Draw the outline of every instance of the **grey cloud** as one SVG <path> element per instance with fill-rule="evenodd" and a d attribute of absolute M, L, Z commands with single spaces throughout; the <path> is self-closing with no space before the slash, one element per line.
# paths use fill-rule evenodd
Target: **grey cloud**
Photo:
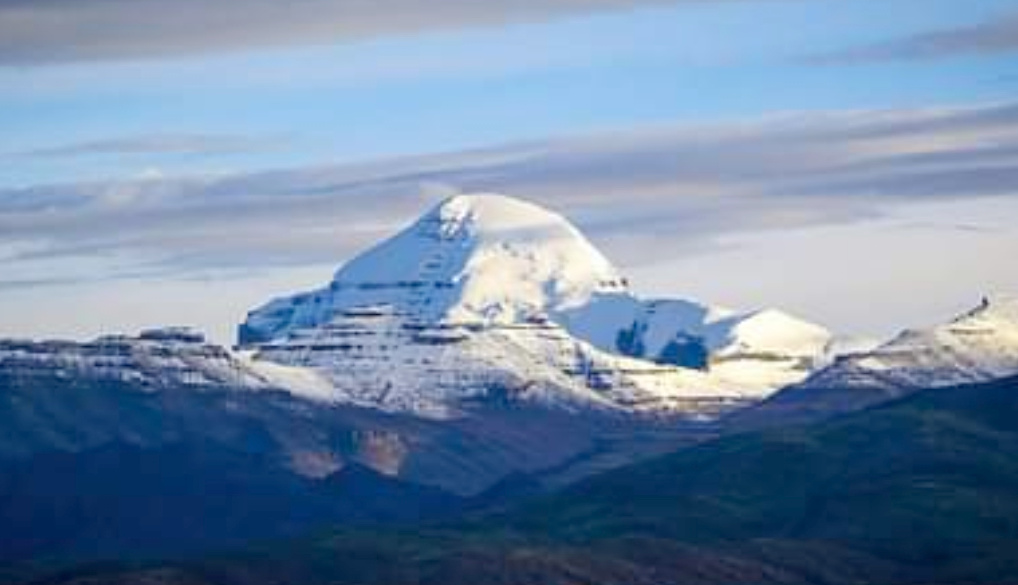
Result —
<path fill-rule="evenodd" d="M 364 39 L 382 35 L 416 33 L 475 25 L 487 25 L 540 20 L 574 13 L 625 8 L 638 5 L 670 3 L 666 0 L 445 0 L 430 2 L 423 0 L 233 0 L 218 2 L 199 0 L 0 0 L 0 64 L 34 64 L 94 60 L 144 58 L 283 45 L 304 45 Z M 706 0 L 669 0 L 674 2 Z"/>
<path fill-rule="evenodd" d="M 108 282 L 112 280 L 144 280 L 168 276 L 172 276 L 165 269 L 152 271 L 138 270 L 130 272 L 123 272 L 112 275 L 101 275 L 97 274 L 64 276 L 52 276 L 33 278 L 11 279 L 0 280 L 0 292 L 9 291 L 18 291 L 24 289 L 33 289 L 43 287 L 63 287 L 83 284 L 100 283 Z"/>
<path fill-rule="evenodd" d="M 907 60 L 926 60 L 973 55 L 991 55 L 1018 52 L 1018 13 L 1007 13 L 989 21 L 967 26 L 929 32 L 869 45 L 857 47 L 812 58 L 811 62 L 819 64 L 853 64 L 886 61 Z"/>
<path fill-rule="evenodd" d="M 529 198 L 559 210 L 575 220 L 615 260 L 626 266 L 647 262 L 647 248 L 669 251 L 662 258 L 723 245 L 727 236 L 747 232 L 859 221 L 879 216 L 888 206 L 978 196 L 1018 197 L 1018 108 L 1014 103 L 965 108 L 786 115 L 748 124 L 661 127 L 512 145 L 452 154 L 412 157 L 361 164 L 285 169 L 221 177 L 170 178 L 71 185 L 45 185 L 0 192 L 0 248 L 22 249 L 0 260 L 6 280 L 24 279 L 19 267 L 87 258 L 126 257 L 117 270 L 162 269 L 181 275 L 206 270 L 256 270 L 269 267 L 335 264 L 404 225 L 448 190 L 493 191 Z"/>
<path fill-rule="evenodd" d="M 232 154 L 258 152 L 278 149 L 287 145 L 290 139 L 282 136 L 264 137 L 206 134 L 152 134 L 82 142 L 48 148 L 9 153 L 9 157 L 47 158 L 61 158 L 100 155 L 154 155 L 165 154 L 188 155 Z"/>

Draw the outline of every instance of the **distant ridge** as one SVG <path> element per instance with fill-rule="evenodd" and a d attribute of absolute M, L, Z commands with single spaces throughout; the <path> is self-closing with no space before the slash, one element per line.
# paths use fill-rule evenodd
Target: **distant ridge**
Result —
<path fill-rule="evenodd" d="M 924 329 L 904 331 L 886 343 L 872 350 L 840 356 L 829 366 L 818 371 L 801 383 L 782 390 L 760 405 L 734 415 L 733 420 L 756 425 L 777 424 L 791 420 L 806 421 L 854 410 L 924 389 L 990 381 L 1018 374 L 1018 297 L 1004 295 L 984 298 L 973 308 L 944 323 Z"/>

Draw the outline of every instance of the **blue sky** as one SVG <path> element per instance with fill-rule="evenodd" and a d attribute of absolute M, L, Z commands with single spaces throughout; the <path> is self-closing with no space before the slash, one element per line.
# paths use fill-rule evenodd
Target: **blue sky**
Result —
<path fill-rule="evenodd" d="M 966 56 L 930 61 L 880 62 L 839 66 L 811 64 L 809 58 L 895 38 L 984 21 L 1007 13 L 1009 2 L 988 0 L 961 3 L 952 0 L 830 1 L 795 0 L 664 5 L 564 17 L 547 22 L 425 33 L 322 46 L 247 49 L 160 59 L 8 66 L 0 70 L 0 152 L 13 153 L 126 136 L 174 133 L 220 134 L 278 141 L 277 148 L 201 157 L 173 155 L 82 157 L 19 161 L 0 177 L 6 186 L 56 179 L 103 178 L 129 175 L 153 164 L 183 171 L 226 170 L 445 150 L 629 125 L 744 117 L 784 110 L 905 107 L 1008 98 L 1018 89 L 1012 54 Z"/>
<path fill-rule="evenodd" d="M 309 189 L 336 189 L 338 177 L 401 173 L 425 163 L 446 168 L 478 156 L 520 156 L 521 150 L 556 150 L 555 183 L 524 165 L 495 181 L 457 172 L 439 177 L 442 190 L 502 186 L 566 212 L 652 292 L 720 297 L 725 302 L 752 306 L 776 302 L 841 330 L 879 333 L 943 317 L 986 288 L 1018 288 L 1018 279 L 999 278 L 1015 235 L 1004 226 L 974 245 L 970 233 L 945 228 L 933 240 L 958 251 L 958 266 L 981 265 L 962 286 L 941 284 L 918 306 L 907 301 L 921 283 L 895 266 L 910 265 L 923 274 L 929 258 L 893 257 L 871 280 L 888 305 L 879 312 L 825 299 L 815 273 L 749 281 L 739 277 L 760 261 L 731 255 L 732 241 L 758 250 L 778 247 L 791 229 L 870 238 L 877 228 L 889 248 L 910 249 L 916 232 L 885 225 L 969 214 L 981 225 L 1013 212 L 1016 127 L 1007 107 L 1018 93 L 1018 8 L 1012 0 L 765 0 L 681 1 L 565 0 L 519 3 L 393 0 L 367 4 L 341 0 L 296 2 L 284 19 L 264 0 L 238 0 L 230 9 L 204 2 L 57 0 L 40 7 L 24 0 L 0 0 L 0 66 L 0 269 L 0 304 L 19 316 L 0 320 L 0 334 L 88 336 L 101 328 L 124 329 L 161 322 L 194 321 L 224 338 L 246 302 L 301 286 L 422 210 L 423 201 L 406 193 L 435 191 L 433 185 L 403 177 L 390 195 L 378 185 L 358 194 L 338 189 L 317 206 L 370 199 L 368 210 L 322 216 L 364 228 L 345 230 L 300 215 L 283 224 L 239 198 L 249 233 L 305 230 L 305 235 L 256 246 L 271 267 L 222 243 L 228 222 L 191 235 L 209 246 L 186 244 L 186 211 L 200 215 L 234 196 L 231 190 L 271 184 L 270 204 L 288 206 Z M 664 161 L 695 158 L 704 141 L 725 143 L 714 151 L 719 171 L 703 184 L 691 168 L 683 188 L 638 196 L 642 206 L 622 231 L 599 227 L 631 180 L 634 194 L 650 187 L 632 152 L 595 153 L 620 171 L 593 182 L 589 174 L 561 179 L 563 158 L 593 141 L 662 141 L 654 132 L 667 132 L 668 150 L 651 150 Z M 978 177 L 990 164 L 994 180 L 950 191 L 913 188 L 899 180 L 864 185 L 833 170 L 851 145 L 844 132 L 854 126 L 869 128 L 866 147 L 898 165 L 904 156 L 940 154 L 937 164 L 955 171 L 964 159 Z M 790 209 L 773 163 L 763 164 L 763 139 L 802 141 L 824 131 L 841 137 L 842 150 L 829 150 L 824 179 L 858 186 L 826 190 L 815 180 Z M 747 169 L 755 169 L 754 198 L 741 208 L 762 209 L 755 221 L 728 204 L 702 203 L 688 193 L 699 183 L 706 192 L 743 193 Z M 113 238 L 92 208 L 116 202 L 116 221 L 149 222 L 145 234 Z M 946 117 L 961 120 L 936 134 L 915 129 L 889 149 L 881 137 L 902 122 L 919 118 L 932 125 Z M 669 252 L 650 267 L 638 261 L 647 252 L 620 233 L 642 227 L 658 236 L 653 250 Z M 697 241 L 667 234 L 693 212 L 704 222 Z M 199 311 L 164 300 L 153 288 L 174 289 L 174 299 L 223 298 Z M 94 319 L 52 309 L 67 297 L 82 298 Z M 128 288 L 138 297 L 138 309 L 117 313 L 114 297 Z M 168 198 L 178 203 L 144 216 L 145 203 Z M 978 113 L 985 109 L 1005 119 L 999 124 L 980 124 Z M 709 261 L 709 274 L 687 265 Z M 581 198 L 557 182 L 584 190 Z"/>

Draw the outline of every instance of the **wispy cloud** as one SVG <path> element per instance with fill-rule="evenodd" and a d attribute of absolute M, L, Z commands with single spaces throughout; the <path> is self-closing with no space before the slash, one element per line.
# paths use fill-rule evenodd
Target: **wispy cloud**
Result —
<path fill-rule="evenodd" d="M 85 156 L 126 155 L 202 155 L 235 154 L 269 151 L 285 147 L 291 139 L 282 136 L 264 137 L 230 135 L 166 133 L 124 137 L 100 140 L 79 142 L 52 147 L 28 150 L 11 153 L 6 156 L 17 158 L 67 158 Z"/>
<path fill-rule="evenodd" d="M 755 122 L 631 130 L 456 153 L 414 157 L 360 164 L 288 169 L 226 176 L 153 178 L 80 184 L 44 185 L 0 191 L 0 247 L 13 251 L 0 258 L 5 282 L 35 282 L 31 265 L 74 258 L 104 258 L 104 274 L 135 273 L 140 264 L 179 273 L 336 263 L 403 225 L 444 193 L 455 191 L 497 191 L 537 200 L 570 215 L 623 265 L 646 261 L 646 245 L 678 253 L 716 245 L 728 234 L 849 222 L 875 217 L 888 205 L 979 196 L 1018 196 L 1018 104 L 996 104 L 983 107 L 781 115 Z"/>
<path fill-rule="evenodd" d="M 0 64 L 34 64 L 179 55 L 286 45 L 305 45 L 350 41 L 395 34 L 408 34 L 474 26 L 545 20 L 559 16 L 645 5 L 737 0 L 448 0 L 437 2 L 421 0 L 291 0 L 231 0 L 227 2 L 209 2 L 205 0 L 0 0 Z"/>
<path fill-rule="evenodd" d="M 868 45 L 860 46 L 812 58 L 808 61 L 818 64 L 856 64 L 886 61 L 911 60 L 928 60 L 977 55 L 994 55 L 1018 52 L 1018 12 L 1011 12 L 977 24 L 928 32 Z"/>

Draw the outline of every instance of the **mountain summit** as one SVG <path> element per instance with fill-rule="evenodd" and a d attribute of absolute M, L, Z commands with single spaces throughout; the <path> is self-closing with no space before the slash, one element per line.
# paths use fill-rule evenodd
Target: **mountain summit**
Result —
<path fill-rule="evenodd" d="M 847 355 L 809 378 L 803 385 L 816 387 L 869 388 L 885 388 L 891 390 L 903 390 L 989 381 L 1018 373 L 1018 296 L 983 297 L 978 305 L 946 323 L 923 329 L 905 331 L 873 351 Z"/>
<path fill-rule="evenodd" d="M 559 407 L 712 415 L 804 378 L 821 359 L 831 336 L 825 330 L 774 310 L 742 314 L 681 300 L 643 301 L 634 295 L 617 269 L 564 217 L 531 203 L 495 194 L 456 195 L 440 203 L 404 230 L 345 264 L 326 287 L 275 300 L 251 312 L 239 331 L 239 345 L 255 349 L 258 359 L 315 369 L 334 382 L 338 401 L 441 418 L 461 414 L 471 403 L 535 402 Z"/>
<path fill-rule="evenodd" d="M 984 297 L 978 305 L 946 322 L 926 328 L 903 331 L 889 341 L 871 350 L 844 354 L 800 383 L 782 389 L 764 402 L 734 416 L 732 420 L 739 424 L 757 426 L 822 419 L 840 413 L 857 410 L 888 400 L 931 388 L 993 381 L 1018 374 L 1018 296 Z"/>
<path fill-rule="evenodd" d="M 400 233 L 353 259 L 339 270 L 327 288 L 277 301 L 251 314 L 239 333 L 241 344 L 272 340 L 299 328 L 314 327 L 328 322 L 338 313 L 354 307 L 386 305 L 417 325 L 453 324 L 478 325 L 514 323 L 540 318 L 551 312 L 582 305 L 597 293 L 615 293 L 625 291 L 625 283 L 613 266 L 564 217 L 533 204 L 501 195 L 458 195 L 445 200 Z"/>

